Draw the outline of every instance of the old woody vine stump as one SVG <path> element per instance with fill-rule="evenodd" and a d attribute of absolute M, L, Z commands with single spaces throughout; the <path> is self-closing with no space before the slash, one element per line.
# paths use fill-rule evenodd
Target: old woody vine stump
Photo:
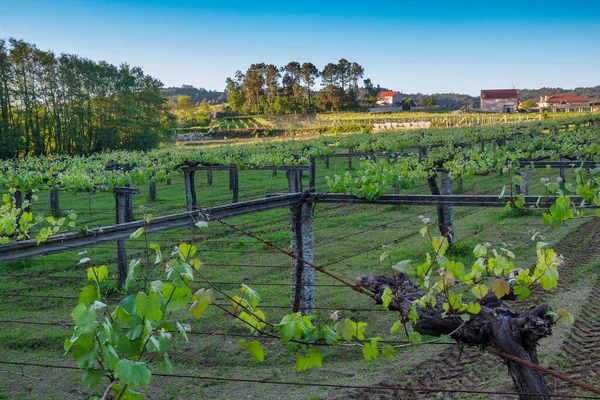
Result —
<path fill-rule="evenodd" d="M 393 277 L 367 275 L 356 278 L 358 285 L 372 292 L 376 303 L 382 304 L 389 310 L 398 312 L 400 318 L 391 331 L 403 329 L 412 342 L 421 341 L 421 334 L 436 336 L 448 335 L 460 344 L 484 347 L 489 346 L 531 363 L 538 364 L 537 347 L 541 339 L 551 335 L 553 325 L 562 317 L 568 322 L 572 322 L 573 316 L 561 308 L 556 314 L 549 305 L 541 305 L 523 312 L 502 307 L 502 300 L 526 299 L 532 288 L 539 285 L 548 290 L 554 288 L 558 280 L 558 268 L 562 261 L 552 249 L 546 249 L 546 243 L 537 243 L 538 262 L 533 270 L 516 268 L 512 260 L 515 256 L 507 249 L 493 250 L 490 245 L 477 245 L 473 251 L 477 259 L 468 272 L 462 263 L 449 260 L 445 255 L 448 246 L 447 239 L 442 236 L 431 237 L 434 254 L 427 254 L 427 261 L 411 269 L 409 259 L 392 265 L 396 273 Z M 534 396 L 530 394 L 549 394 L 542 372 L 517 362 L 508 360 L 507 366 L 516 390 L 521 394 L 520 399 L 550 399 L 550 396 Z M 422 231 L 423 236 L 428 234 L 427 224 Z M 411 277 L 418 278 L 418 283 L 412 282 Z M 390 257 L 385 252 L 382 261 Z"/>

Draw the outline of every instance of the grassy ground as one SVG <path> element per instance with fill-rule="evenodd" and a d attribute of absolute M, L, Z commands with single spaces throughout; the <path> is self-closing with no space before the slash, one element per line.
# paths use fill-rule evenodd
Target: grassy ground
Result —
<path fill-rule="evenodd" d="M 0 331 L 0 360 L 66 365 L 75 365 L 74 361 L 63 356 L 62 345 L 72 328 L 38 323 L 68 323 L 85 275 L 84 267 L 76 264 L 81 257 L 88 256 L 98 265 L 106 263 L 112 272 L 110 282 L 102 287 L 112 305 L 125 296 L 115 285 L 115 243 L 89 248 L 84 256 L 74 252 L 0 265 L 0 321 L 29 321 L 32 325 L 4 322 Z M 181 319 L 192 324 L 193 334 L 189 347 L 178 342 L 170 352 L 176 372 L 203 376 L 321 383 L 371 385 L 381 382 L 385 377 L 408 370 L 421 361 L 434 356 L 447 346 L 420 346 L 401 349 L 393 359 L 366 364 L 359 347 L 323 348 L 324 368 L 295 373 L 296 345 L 283 346 L 268 339 L 262 340 L 266 353 L 265 364 L 258 364 L 235 342 L 240 338 L 220 335 L 248 334 L 247 328 L 213 306 L 198 322 L 182 313 Z M 315 259 L 317 264 L 351 282 L 364 273 L 390 274 L 389 264 L 380 262 L 378 257 L 385 249 L 394 261 L 409 259 L 420 263 L 430 246 L 418 233 L 421 226 L 417 215 L 435 217 L 436 208 L 359 205 L 320 205 L 315 210 Z M 290 310 L 290 261 L 288 257 L 216 223 L 193 237 L 204 263 L 202 274 L 230 294 L 238 294 L 242 281 L 258 291 L 268 320 L 275 323 Z M 476 243 L 488 242 L 514 250 L 521 266 L 531 265 L 535 258 L 535 244 L 528 242 L 534 232 L 546 230 L 539 212 L 523 211 L 518 213 L 486 208 L 454 208 L 457 244 L 453 257 L 468 263 L 475 260 L 471 250 Z M 171 379 L 155 377 L 146 392 L 151 399 L 204 398 L 219 399 L 240 398 L 289 399 L 348 398 L 347 390 L 278 386 L 270 384 L 228 383 L 208 380 Z M 0 366 L 0 399 L 78 399 L 102 392 L 82 388 L 80 371 L 24 367 L 23 372 L 16 366 Z M 353 291 L 322 275 L 316 276 L 316 288 L 317 322 L 327 323 L 330 312 L 340 310 L 341 317 L 369 323 L 368 335 L 403 341 L 403 336 L 389 334 L 389 328 L 398 317 L 374 306 L 372 300 Z M 84 194 L 61 194 L 61 207 L 78 212 L 80 223 L 93 227 L 114 223 L 114 197 L 105 193 L 88 196 Z M 284 247 L 289 246 L 289 211 L 282 209 L 232 219 L 228 221 Z M 140 220 L 145 212 L 162 215 L 185 211 L 185 196 L 182 180 L 176 177 L 171 185 L 159 185 L 157 202 L 149 202 L 146 188 L 134 199 L 135 217 Z M 268 171 L 241 171 L 240 176 L 240 200 L 261 197 L 266 193 L 285 192 L 287 188 L 284 172 L 273 176 Z M 208 187 L 204 173 L 196 177 L 199 206 L 204 207 L 231 202 L 226 172 L 214 172 L 214 186 Z M 509 178 L 495 175 L 464 181 L 464 194 L 498 194 Z M 166 249 L 192 237 L 188 229 L 147 236 L 148 242 L 157 242 Z M 344 172 L 348 160 L 332 159 L 329 171 L 319 161 L 317 191 L 327 191 L 325 175 Z M 563 228 L 546 232 L 544 241 L 554 243 L 587 219 L 572 220 Z M 127 241 L 129 258 L 145 258 L 146 237 Z M 534 171 L 531 176 L 531 193 L 542 193 L 537 183 L 544 172 Z M 406 193 L 428 193 L 425 181 Z M 48 201 L 42 193 L 36 209 L 41 210 Z M 160 271 L 154 271 L 151 276 L 160 277 Z M 217 302 L 227 304 L 221 297 Z M 573 302 L 581 302 L 576 295 Z M 381 247 L 395 241 L 390 247 Z"/>

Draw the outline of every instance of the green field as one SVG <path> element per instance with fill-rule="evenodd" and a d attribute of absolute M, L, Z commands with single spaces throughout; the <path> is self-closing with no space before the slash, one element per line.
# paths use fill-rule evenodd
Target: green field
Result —
<path fill-rule="evenodd" d="M 264 364 L 257 363 L 236 342 L 239 337 L 225 335 L 248 335 L 248 329 L 215 307 L 209 307 L 207 314 L 196 320 L 182 312 L 181 320 L 193 324 L 190 346 L 179 340 L 169 352 L 177 373 L 215 377 L 322 383 L 345 385 L 376 385 L 393 376 L 405 374 L 450 346 L 435 345 L 400 348 L 390 361 L 364 362 L 360 347 L 323 348 L 323 367 L 299 373 L 295 372 L 295 356 L 299 345 L 284 346 L 266 338 L 258 338 L 264 345 L 266 356 Z M 0 337 L 0 359 L 42 364 L 75 365 L 74 361 L 63 356 L 62 344 L 72 328 L 39 323 L 68 324 L 85 276 L 85 266 L 76 265 L 80 257 L 89 256 L 95 265 L 108 264 L 111 279 L 102 286 L 110 306 L 125 296 L 115 285 L 115 243 L 89 248 L 86 254 L 65 253 L 0 266 L 1 320 L 33 323 L 4 322 Z M 411 259 L 420 262 L 430 245 L 418 233 L 421 226 L 418 215 L 435 218 L 435 207 L 403 207 L 364 205 L 319 205 L 315 209 L 316 264 L 351 282 L 364 273 L 390 274 L 389 264 L 379 262 L 380 253 L 388 250 L 393 260 Z M 275 323 L 290 310 L 290 261 L 288 257 L 216 223 L 212 223 L 193 237 L 204 265 L 201 273 L 230 295 L 239 294 L 239 283 L 246 283 L 260 294 L 268 320 Z M 493 208 L 455 208 L 456 248 L 452 256 L 467 263 L 475 259 L 471 251 L 475 244 L 487 242 L 514 250 L 520 267 L 531 265 L 535 258 L 535 244 L 529 240 L 534 231 L 545 231 L 545 242 L 555 243 L 588 219 L 574 219 L 560 229 L 548 230 L 538 212 L 509 212 Z M 154 377 L 149 388 L 142 390 L 150 398 L 224 398 L 305 399 L 346 398 L 357 392 L 346 389 L 299 387 Z M 339 310 L 342 317 L 369 323 L 368 332 L 390 340 L 405 341 L 403 334 L 389 334 L 389 328 L 398 317 L 385 312 L 371 300 L 337 284 L 326 276 L 316 275 L 316 291 L 317 321 L 326 323 L 331 312 Z M 11 373 L 0 374 L 0 399 L 48 399 L 85 398 L 91 394 L 101 395 L 102 388 L 89 390 L 80 385 L 81 371 L 22 367 L 29 379 L 17 378 Z M 81 223 L 93 228 L 114 222 L 114 198 L 109 192 L 91 195 L 65 193 L 61 198 L 63 208 L 76 210 Z M 289 246 L 289 210 L 282 209 L 232 219 L 227 221 L 283 247 Z M 156 202 L 149 202 L 146 187 L 141 187 L 142 194 L 134 198 L 135 219 L 141 219 L 147 211 L 155 216 L 184 211 L 185 197 L 181 177 L 176 177 L 171 185 L 159 184 Z M 286 191 L 285 173 L 280 172 L 274 177 L 269 171 L 240 171 L 240 200 L 261 197 L 267 193 Z M 568 293 L 574 293 L 568 303 L 576 313 L 597 273 L 584 268 L 564 288 L 544 300 L 555 306 L 563 304 Z M 198 174 L 196 180 L 200 207 L 230 203 L 226 172 L 214 172 L 214 184 L 208 188 L 204 174 Z M 508 177 L 494 174 L 464 182 L 464 194 L 498 194 Z M 558 350 L 567 328 L 560 328 L 543 343 L 541 364 L 563 359 Z M 190 239 L 191 231 L 182 229 L 148 236 L 148 241 L 160 243 L 166 254 L 170 247 Z M 317 167 L 317 191 L 327 191 L 326 176 L 346 171 L 347 159 L 332 159 L 329 171 L 319 160 Z M 499 360 L 496 372 L 486 383 L 485 390 L 510 390 L 510 383 Z M 127 241 L 129 259 L 139 257 L 145 263 L 146 237 Z M 554 176 L 558 172 L 534 171 L 531 175 L 531 193 L 543 194 L 540 176 Z M 402 193 L 427 193 L 427 184 L 423 181 Z M 163 272 L 148 267 L 150 278 L 162 278 Z M 36 208 L 42 210 L 48 199 L 42 192 Z M 452 381 L 434 382 L 431 386 L 455 387 Z M 5 365 L 4 370 L 20 374 L 19 367 Z M 131 294 L 142 288 L 143 282 L 138 282 Z M 411 382 L 398 381 L 393 384 L 410 386 Z M 158 362 L 151 362 L 152 370 L 158 370 Z M 388 249 L 381 246 L 399 240 Z M 227 304 L 221 295 L 215 302 Z"/>

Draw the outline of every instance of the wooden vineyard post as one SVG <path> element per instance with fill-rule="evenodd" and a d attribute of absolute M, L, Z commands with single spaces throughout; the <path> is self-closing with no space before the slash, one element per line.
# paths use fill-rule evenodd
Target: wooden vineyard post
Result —
<path fill-rule="evenodd" d="M 316 163 L 314 155 L 313 157 L 310 157 L 309 181 L 309 191 L 311 192 L 315 192 L 316 190 Z"/>
<path fill-rule="evenodd" d="M 297 205 L 290 207 L 291 222 L 290 227 L 290 233 L 291 251 L 303 260 L 313 263 L 314 259 L 313 209 L 312 204 L 300 201 Z M 299 312 L 303 315 L 312 315 L 315 305 L 314 282 L 314 268 L 297 259 L 293 259 L 293 268 L 291 274 L 292 283 L 291 298 L 293 312 Z"/>
<path fill-rule="evenodd" d="M 50 192 L 50 205 L 51 213 L 55 216 L 59 215 L 60 213 L 59 193 L 59 189 L 57 188 L 52 188 Z"/>
<path fill-rule="evenodd" d="M 132 221 L 132 200 L 133 194 L 139 194 L 139 189 L 128 187 L 115 187 L 114 192 L 116 208 L 116 223 L 119 224 L 127 223 Z M 125 241 L 126 240 L 122 239 L 117 241 L 118 276 L 119 287 L 124 288 L 127 275 L 127 259 Z"/>
<path fill-rule="evenodd" d="M 209 168 L 207 171 L 207 184 L 208 186 L 212 186 L 213 180 L 213 176 L 212 169 Z"/>
<path fill-rule="evenodd" d="M 328 169 L 330 168 L 330 159 L 329 155 L 325 155 L 327 156 L 324 156 L 325 162 L 325 168 Z"/>
<path fill-rule="evenodd" d="M 197 206 L 197 200 L 195 188 L 195 180 L 194 178 L 195 170 L 190 168 L 184 168 L 184 182 L 186 194 L 186 201 L 187 211 L 193 211 Z"/>

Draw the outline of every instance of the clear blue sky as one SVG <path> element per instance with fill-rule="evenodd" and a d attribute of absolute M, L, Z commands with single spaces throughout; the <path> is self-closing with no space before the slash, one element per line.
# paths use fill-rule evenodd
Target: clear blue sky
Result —
<path fill-rule="evenodd" d="M 565 88 L 600 85 L 600 0 L 456 1 L 419 0 L 341 1 L 277 1 L 79 0 L 0 0 L 0 38 L 16 37 L 34 43 L 41 49 L 75 54 L 95 60 L 137 65 L 169 86 L 188 84 L 209 89 L 223 90 L 225 78 L 257 61 L 282 65 L 290 61 L 311 61 L 321 68 L 327 63 L 343 58 L 360 63 L 375 84 L 406 92 L 459 92 L 477 95 L 482 88 L 537 88 L 543 86 L 560 86 Z"/>

